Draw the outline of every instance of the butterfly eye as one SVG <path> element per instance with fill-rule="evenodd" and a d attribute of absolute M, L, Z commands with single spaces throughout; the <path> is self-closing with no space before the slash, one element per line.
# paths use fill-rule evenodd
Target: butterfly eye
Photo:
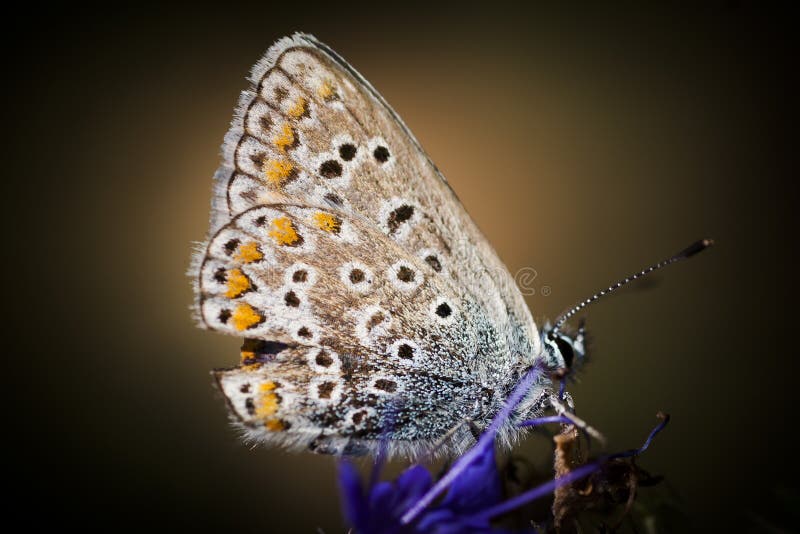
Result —
<path fill-rule="evenodd" d="M 574 360 L 574 352 L 571 345 L 561 337 L 556 336 L 554 340 L 565 362 L 567 368 L 571 368 Z"/>

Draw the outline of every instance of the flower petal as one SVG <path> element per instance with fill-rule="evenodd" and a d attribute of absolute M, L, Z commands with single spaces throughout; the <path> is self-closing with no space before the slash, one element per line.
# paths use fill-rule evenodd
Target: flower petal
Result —
<path fill-rule="evenodd" d="M 467 467 L 460 477 L 454 480 L 441 506 L 453 509 L 454 511 L 467 513 L 479 509 L 487 508 L 496 504 L 502 499 L 502 486 L 496 463 L 495 456 L 494 443 L 489 443 L 484 448 L 474 462 Z"/>
<path fill-rule="evenodd" d="M 349 523 L 357 528 L 361 525 L 365 525 L 369 514 L 368 505 L 361 482 L 360 476 L 356 468 L 349 462 L 345 460 L 339 462 L 339 474 L 338 479 L 344 516 Z"/>

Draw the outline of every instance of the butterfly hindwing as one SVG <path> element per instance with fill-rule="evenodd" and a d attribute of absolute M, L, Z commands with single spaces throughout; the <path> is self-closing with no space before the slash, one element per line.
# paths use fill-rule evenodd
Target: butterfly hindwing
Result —
<path fill-rule="evenodd" d="M 273 443 L 294 449 L 333 454 L 362 454 L 376 451 L 383 436 L 391 436 L 390 451 L 410 455 L 434 443 L 440 435 L 441 429 L 472 415 L 473 399 L 488 395 L 467 382 L 411 372 L 410 368 L 387 368 L 377 364 L 371 357 L 360 357 L 356 354 L 339 354 L 327 348 L 281 346 L 276 350 L 261 351 L 259 342 L 248 340 L 243 348 L 243 364 L 237 368 L 215 371 L 218 385 L 227 400 L 236 423 L 249 441 Z M 471 439 L 465 427 L 452 436 L 451 444 L 457 448 L 464 448 Z M 416 425 L 418 415 L 425 414 L 426 425 Z M 454 412 L 449 408 L 454 405 L 461 407 Z"/>

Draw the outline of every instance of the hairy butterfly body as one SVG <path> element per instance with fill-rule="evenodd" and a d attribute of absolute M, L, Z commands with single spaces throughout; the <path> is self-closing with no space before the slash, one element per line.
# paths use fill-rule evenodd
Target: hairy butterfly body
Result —
<path fill-rule="evenodd" d="M 556 369 L 565 365 L 558 348 L 570 340 L 562 334 L 544 343 L 514 281 L 444 179 L 398 116 L 357 72 L 330 49 L 309 35 L 298 34 L 278 41 L 252 70 L 250 89 L 243 92 L 223 147 L 223 162 L 216 174 L 209 240 L 194 257 L 197 318 L 203 327 L 244 338 L 239 367 L 214 372 L 236 422 L 250 440 L 334 454 L 374 453 L 384 439 L 390 453 L 413 456 L 439 445 L 444 452 L 459 453 L 474 442 L 471 427 L 485 428 L 520 376 L 538 362 Z M 544 379 L 531 390 L 516 419 L 540 413 L 549 383 Z M 511 420 L 499 436 L 507 445 L 517 434 Z"/>

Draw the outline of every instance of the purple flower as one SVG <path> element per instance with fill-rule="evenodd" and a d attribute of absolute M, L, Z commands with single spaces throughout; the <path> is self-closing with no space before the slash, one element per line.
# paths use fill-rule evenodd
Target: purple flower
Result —
<path fill-rule="evenodd" d="M 414 530 L 405 528 L 400 522 L 401 515 L 432 486 L 431 474 L 422 466 L 413 465 L 402 473 L 394 483 L 380 481 L 367 491 L 363 486 L 358 472 L 350 462 L 342 461 L 339 465 L 339 484 L 347 520 L 359 532 L 392 534 L 404 532 L 414 532 Z"/>
<path fill-rule="evenodd" d="M 503 531 L 492 528 L 491 521 L 498 516 L 541 497 L 551 494 L 555 489 L 583 478 L 598 470 L 608 461 L 636 456 L 649 446 L 653 438 L 668 423 L 668 417 L 653 430 L 642 447 L 604 457 L 573 469 L 564 475 L 504 501 L 501 478 L 496 465 L 494 440 L 498 430 L 522 398 L 539 371 L 533 368 L 521 381 L 509 397 L 507 404 L 480 438 L 475 446 L 457 460 L 446 474 L 435 483 L 427 469 L 420 465 L 413 465 L 407 469 L 393 482 L 377 482 L 377 471 L 372 474 L 373 481 L 365 487 L 355 467 L 347 459 L 339 463 L 339 482 L 346 519 L 356 532 L 364 534 L 461 533 L 499 533 Z M 526 426 L 565 421 L 558 417 L 546 417 L 522 423 Z M 445 497 L 437 503 L 436 498 L 446 491 Z"/>
<path fill-rule="evenodd" d="M 363 487 L 359 474 L 351 463 L 346 461 L 341 462 L 339 480 L 347 518 L 357 532 L 391 534 L 420 532 L 443 534 L 466 532 L 477 533 L 500 532 L 490 527 L 490 517 L 477 513 L 502 502 L 502 485 L 495 461 L 494 446 L 485 448 L 451 485 L 444 499 L 438 504 L 427 508 L 416 520 L 406 524 L 401 523 L 403 515 L 430 490 L 433 484 L 430 473 L 421 465 L 413 465 L 406 470 L 393 482 L 379 482 L 369 490 Z"/>

